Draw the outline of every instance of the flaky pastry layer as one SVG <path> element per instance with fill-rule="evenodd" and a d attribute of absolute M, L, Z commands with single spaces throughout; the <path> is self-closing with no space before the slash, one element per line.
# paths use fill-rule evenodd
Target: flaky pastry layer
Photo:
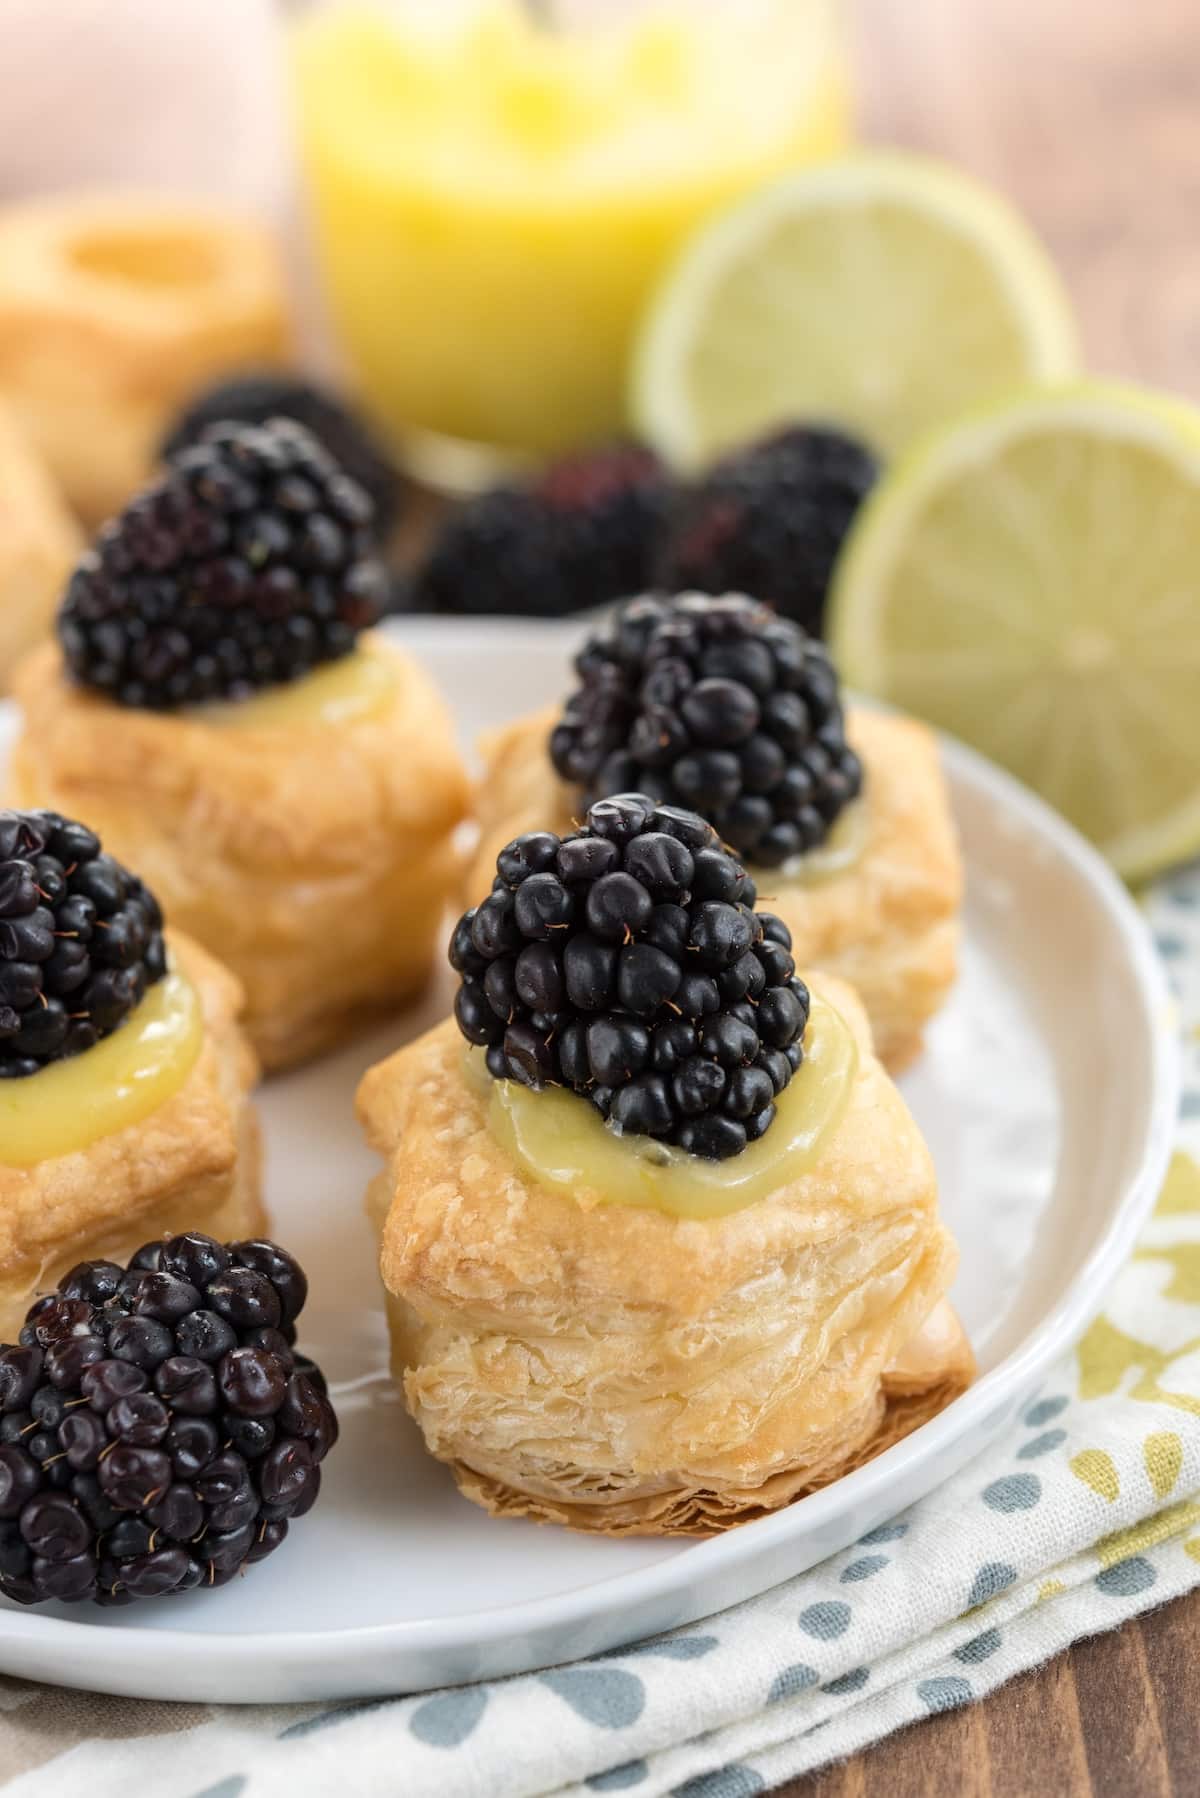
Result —
<path fill-rule="evenodd" d="M 198 1058 L 180 1089 L 148 1117 L 81 1150 L 22 1168 L 0 1165 L 0 1342 L 15 1342 L 30 1303 L 81 1259 L 127 1260 L 142 1242 L 196 1227 L 223 1240 L 261 1233 L 267 1222 L 262 1199 L 258 1119 L 249 1098 L 258 1076 L 258 1063 L 238 1023 L 242 1000 L 241 984 L 219 962 L 180 932 L 168 931 L 168 942 L 178 965 L 199 994 L 206 1030 Z"/>
<path fill-rule="evenodd" d="M 48 806 L 88 822 L 114 854 L 140 872 L 172 920 L 223 958 L 246 990 L 245 1026 L 265 1067 L 278 1068 L 308 1058 L 347 1034 L 363 1017 L 407 1001 L 424 986 L 440 936 L 443 905 L 461 877 L 461 861 L 451 838 L 468 807 L 469 787 L 447 710 L 433 683 L 417 664 L 381 637 L 369 635 L 363 645 L 396 668 L 396 695 L 384 713 L 334 724 L 292 722 L 254 728 L 122 708 L 69 682 L 57 647 L 45 646 L 20 667 L 14 687 L 25 717 L 11 765 L 16 804 Z"/>
<path fill-rule="evenodd" d="M 942 1003 L 956 974 L 962 882 L 961 861 L 934 735 L 924 726 L 906 718 L 855 708 L 849 716 L 849 735 L 864 764 L 868 827 L 863 854 L 851 867 L 808 884 L 784 880 L 775 870 L 753 869 L 763 907 L 780 915 L 792 930 L 796 960 L 851 982 L 866 1005 L 877 1053 L 894 1072 L 919 1052 L 925 1024 Z M 514 837 L 533 828 L 567 831 L 578 814 L 577 796 L 556 776 L 545 748 L 558 708 L 549 708 L 492 733 L 481 746 L 487 768 L 479 788 L 480 843 L 468 877 L 468 903 L 476 903 L 491 887 L 497 853 Z"/>
<path fill-rule="evenodd" d="M 970 1354 L 955 1324 L 921 1362 L 910 1349 L 908 1383 L 888 1379 L 944 1299 L 957 1260 L 954 1245 L 939 1219 L 933 1167 L 915 1123 L 871 1050 L 867 1021 L 853 993 L 836 981 L 817 976 L 812 983 L 851 1023 L 861 1050 L 853 1089 L 815 1164 L 793 1173 L 772 1197 L 716 1220 L 683 1220 L 647 1207 L 611 1206 L 586 1188 L 567 1195 L 538 1182 L 510 1159 L 488 1127 L 486 1096 L 463 1078 L 463 1042 L 449 1021 L 368 1072 L 359 1091 L 359 1111 L 371 1143 L 388 1159 L 368 1198 L 378 1228 L 397 1376 L 431 1452 L 450 1464 L 463 1491 L 489 1508 L 611 1533 L 707 1533 L 783 1505 L 879 1451 L 961 1390 L 971 1375 Z"/>

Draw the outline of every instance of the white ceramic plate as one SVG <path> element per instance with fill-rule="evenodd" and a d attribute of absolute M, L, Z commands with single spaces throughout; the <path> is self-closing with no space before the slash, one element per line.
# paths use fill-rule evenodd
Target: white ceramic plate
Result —
<path fill-rule="evenodd" d="M 1001 1431 L 1094 1313 L 1158 1187 L 1166 1162 L 1175 1110 L 1175 1071 L 1166 988 L 1139 913 L 1105 866 L 1067 825 L 1000 771 L 951 742 L 944 757 L 969 871 L 963 975 L 904 1090 L 936 1154 L 944 1211 L 963 1251 L 954 1297 L 978 1354 L 982 1378 L 948 1410 L 875 1461 L 780 1513 L 708 1542 L 595 1540 L 550 1527 L 492 1519 L 458 1496 L 446 1471 L 426 1456 L 385 1375 L 385 1336 L 362 1194 L 374 1165 L 355 1128 L 351 1098 L 362 1070 L 445 1008 L 445 991 L 425 1009 L 329 1060 L 272 1083 L 261 1096 L 268 1151 L 268 1194 L 278 1236 L 303 1258 L 314 1285 L 302 1335 L 335 1384 L 344 1435 L 328 1464 L 322 1502 L 280 1553 L 228 1588 L 114 1612 L 55 1606 L 33 1613 L 0 1602 L 0 1672 L 152 1699 L 286 1701 L 389 1694 L 516 1672 L 593 1653 L 711 1614 L 809 1567 L 925 1494 Z M 467 743 L 477 731 L 560 694 L 575 631 L 564 627 L 415 621 L 397 628 L 451 696 Z"/>

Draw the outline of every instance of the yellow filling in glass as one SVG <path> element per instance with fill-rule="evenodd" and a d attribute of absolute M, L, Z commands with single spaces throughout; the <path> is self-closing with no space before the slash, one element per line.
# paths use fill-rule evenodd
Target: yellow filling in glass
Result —
<path fill-rule="evenodd" d="M 802 1065 L 777 1100 L 777 1116 L 764 1136 L 727 1161 L 708 1161 L 645 1136 L 621 1136 L 611 1130 L 585 1098 L 561 1088 L 535 1092 L 514 1081 L 490 1081 L 489 1121 L 493 1134 L 524 1171 L 547 1185 L 591 1194 L 606 1203 L 652 1207 L 679 1217 L 702 1219 L 724 1216 L 766 1197 L 814 1165 L 827 1136 L 841 1118 L 853 1084 L 857 1063 L 857 1044 L 847 1024 L 832 1006 L 813 994 Z M 478 1051 L 467 1053 L 472 1080 L 483 1061 Z"/>
<path fill-rule="evenodd" d="M 198 721 L 224 728 L 263 729 L 296 725 L 336 725 L 368 719 L 382 713 L 394 701 L 398 677 L 394 661 L 361 647 L 350 654 L 318 668 L 292 683 L 273 687 L 241 700 L 224 701 L 191 709 L 191 716 Z"/>
<path fill-rule="evenodd" d="M 203 1017 L 197 993 L 183 976 L 172 971 L 151 987 L 139 1006 L 117 1030 L 80 1055 L 51 1064 L 28 1077 L 0 1082 L 0 1164 L 23 1167 L 89 1147 L 93 1142 L 140 1122 L 170 1099 L 183 1085 L 199 1054 L 203 1038 Z"/>

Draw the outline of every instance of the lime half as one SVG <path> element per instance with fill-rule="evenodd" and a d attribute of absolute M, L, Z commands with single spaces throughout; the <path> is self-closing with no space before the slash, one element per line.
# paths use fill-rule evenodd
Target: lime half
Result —
<path fill-rule="evenodd" d="M 1073 375 L 1078 363 L 1070 310 L 1048 258 L 1018 216 L 1000 198 L 943 165 L 892 153 L 869 153 L 812 167 L 759 190 L 699 230 L 668 272 L 650 307 L 636 350 L 631 405 L 639 431 L 673 464 L 690 469 L 778 424 L 799 421 L 835 423 L 891 458 L 919 433 L 1014 388 Z"/>
<path fill-rule="evenodd" d="M 1053 392 L 1034 392 L 971 418 L 926 441 L 885 477 L 858 517 L 836 575 L 829 621 L 830 643 L 845 679 L 951 731 L 1019 775 L 1098 844 L 1126 879 L 1140 880 L 1200 851 L 1200 414 L 1181 404 L 1122 386 L 1088 383 Z"/>

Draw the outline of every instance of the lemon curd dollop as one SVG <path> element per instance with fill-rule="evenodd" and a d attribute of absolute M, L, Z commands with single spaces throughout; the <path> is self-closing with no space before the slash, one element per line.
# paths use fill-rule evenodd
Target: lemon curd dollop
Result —
<path fill-rule="evenodd" d="M 30 1076 L 0 1082 L 0 1164 L 23 1167 L 86 1148 L 100 1139 L 137 1123 L 158 1109 L 180 1089 L 198 1058 L 203 1038 L 203 1019 L 199 998 L 192 984 L 178 971 L 169 972 L 149 989 L 142 1001 L 119 1028 L 80 1055 L 51 1063 Z"/>
<path fill-rule="evenodd" d="M 399 675 L 394 661 L 364 646 L 337 660 L 320 666 L 292 683 L 273 687 L 239 700 L 224 701 L 188 708 L 191 718 L 222 728 L 261 729 L 299 725 L 336 725 L 367 720 L 381 714 L 394 702 Z"/>
<path fill-rule="evenodd" d="M 870 836 L 869 798 L 865 794 L 856 799 L 839 814 L 824 841 L 814 848 L 788 860 L 776 869 L 754 869 L 756 881 L 765 893 L 773 893 L 778 887 L 788 885 L 814 885 L 854 868 L 863 858 Z"/>
<path fill-rule="evenodd" d="M 682 1218 L 707 1219 L 727 1215 L 768 1196 L 813 1165 L 826 1138 L 840 1120 L 853 1084 L 859 1052 L 851 1030 L 834 1007 L 813 993 L 802 1065 L 777 1100 L 777 1116 L 764 1136 L 728 1161 L 708 1161 L 645 1136 L 617 1135 L 582 1096 L 562 1089 L 531 1090 L 514 1081 L 491 1081 L 478 1050 L 467 1051 L 467 1079 L 490 1088 L 489 1125 L 496 1138 L 527 1173 L 550 1187 L 587 1192 L 606 1203 L 651 1207 Z"/>

